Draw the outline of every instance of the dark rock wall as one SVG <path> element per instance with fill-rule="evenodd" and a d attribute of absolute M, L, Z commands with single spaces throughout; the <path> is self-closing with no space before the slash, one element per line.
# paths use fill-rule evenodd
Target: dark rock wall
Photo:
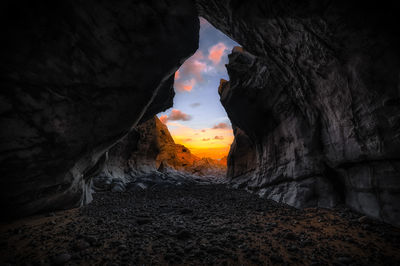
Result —
<path fill-rule="evenodd" d="M 198 47 L 199 24 L 195 7 L 190 1 L 180 0 L 152 1 L 117 1 L 76 0 L 72 1 L 5 1 L 0 11 L 2 37 L 0 59 L 1 78 L 0 103 L 0 183 L 1 207 L 6 215 L 25 215 L 42 210 L 77 206 L 90 200 L 90 193 L 87 189 L 90 177 L 101 167 L 97 162 L 104 152 L 141 120 L 146 110 L 150 109 L 145 116 L 150 117 L 171 105 L 173 94 L 172 85 L 174 72 Z"/>
<path fill-rule="evenodd" d="M 392 223 L 400 224 L 400 56 L 399 43 L 396 39 L 399 35 L 398 18 L 389 2 L 370 5 L 336 1 L 221 1 L 197 0 L 199 12 L 213 25 L 241 44 L 245 51 L 236 50 L 229 57 L 228 72 L 231 80 L 222 92 L 221 100 L 233 124 L 244 132 L 254 144 L 251 149 L 257 161 L 255 169 L 251 175 L 246 172 L 247 166 L 239 171 L 233 158 L 240 156 L 236 139 L 231 151 L 228 171 L 234 183 L 238 180 L 249 188 L 267 197 L 299 207 L 314 206 L 332 206 L 343 200 L 354 209 Z M 243 176 L 236 176 L 239 172 L 247 173 L 243 182 Z"/>

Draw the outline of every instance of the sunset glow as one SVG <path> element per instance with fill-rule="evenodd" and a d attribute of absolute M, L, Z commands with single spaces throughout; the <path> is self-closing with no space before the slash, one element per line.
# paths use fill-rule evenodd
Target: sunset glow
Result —
<path fill-rule="evenodd" d="M 226 113 L 219 100 L 218 89 L 219 83 L 221 78 L 229 80 L 226 70 L 225 65 L 228 61 L 227 55 L 237 43 L 236 43 L 217 30 L 203 18 L 200 18 L 200 37 L 199 48 L 193 56 L 186 60 L 182 66 L 175 73 L 175 79 L 174 86 L 176 94 L 174 100 L 174 106 L 170 109 L 158 115 L 159 119 L 167 126 L 176 144 L 182 144 L 188 148 L 194 154 L 200 157 L 207 157 L 215 159 L 220 159 L 227 156 L 233 139 L 233 135 L 231 125 Z"/>
<path fill-rule="evenodd" d="M 216 129 L 210 128 L 198 129 L 194 129 L 190 127 L 185 126 L 180 123 L 176 122 L 167 122 L 167 125 L 173 138 L 176 143 L 182 144 L 191 150 L 192 153 L 200 157 L 207 157 L 215 159 L 219 159 L 227 155 L 229 151 L 230 145 L 232 143 L 233 139 L 232 129 L 229 127 L 222 129 L 218 128 Z"/>

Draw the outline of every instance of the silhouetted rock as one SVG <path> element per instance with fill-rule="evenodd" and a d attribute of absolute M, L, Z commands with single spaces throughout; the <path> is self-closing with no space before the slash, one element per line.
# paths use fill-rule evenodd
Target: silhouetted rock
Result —
<path fill-rule="evenodd" d="M 229 165 L 227 175 L 231 180 L 235 187 L 239 187 L 247 184 L 248 178 L 252 176 L 257 167 L 256 163 L 257 163 L 255 155 L 253 143 L 250 139 L 241 129 L 237 127 L 233 127 L 234 139 L 230 149 L 229 154 L 227 161 L 227 165 Z"/>
<path fill-rule="evenodd" d="M 95 190 L 113 190 L 117 192 L 123 191 L 124 187 L 127 183 L 140 183 L 144 185 L 140 187 L 145 189 L 156 184 L 167 182 L 169 184 L 211 180 L 224 179 L 226 174 L 226 164 L 224 160 L 221 161 L 208 158 L 200 158 L 192 154 L 190 150 L 183 145 L 175 143 L 166 125 L 161 122 L 155 115 L 154 117 L 136 127 L 124 138 L 107 152 L 107 161 L 104 166 L 102 171 L 99 175 L 95 177 L 93 182 Z"/>
<path fill-rule="evenodd" d="M 242 45 L 243 49 L 235 48 L 229 57 L 228 72 L 230 79 L 229 83 L 223 82 L 220 87 L 221 100 L 234 126 L 240 128 L 251 141 L 252 145 L 245 144 L 249 149 L 245 156 L 238 152 L 240 145 L 233 145 L 227 169 L 233 183 L 237 182 L 266 197 L 298 207 L 317 206 L 331 207 L 340 202 L 368 215 L 393 223 L 400 224 L 400 96 L 398 75 L 400 71 L 399 30 L 399 18 L 390 3 L 377 4 L 333 1 L 235 1 L 197 0 L 200 15 L 204 17 L 212 24 Z M 255 163 L 246 166 L 247 158 L 255 157 Z M 233 158 L 242 158 L 242 167 Z"/>
<path fill-rule="evenodd" d="M 47 1 L 34 4 L 28 1 L 6 1 L 2 7 L 0 19 L 3 26 L 1 50 L 0 135 L 1 209 L 6 209 L 2 216 L 16 215 L 21 216 L 43 210 L 74 207 L 89 201 L 91 197 L 88 185 L 92 176 L 99 172 L 101 165 L 97 163 L 101 156 L 143 118 L 150 117 L 172 105 L 173 89 L 173 74 L 185 60 L 195 52 L 198 46 L 199 23 L 195 7 L 191 1 L 179 0 L 156 2 L 126 0 L 115 2 L 90 0 L 86 1 Z"/>

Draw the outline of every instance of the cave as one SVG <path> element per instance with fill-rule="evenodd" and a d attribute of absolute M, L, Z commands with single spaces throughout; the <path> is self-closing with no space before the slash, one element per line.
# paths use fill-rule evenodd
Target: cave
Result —
<path fill-rule="evenodd" d="M 3 39 L 1 45 L 0 135 L 1 243 L 0 262 L 13 265 L 42 264 L 210 264 L 387 265 L 400 265 L 400 92 L 399 21 L 394 3 L 327 1 L 274 1 L 198 0 L 132 1 L 124 0 L 111 2 L 96 0 L 46 1 L 6 0 L 0 11 Z M 202 182 L 180 174 L 166 175 L 172 165 L 156 158 L 161 148 L 159 134 L 167 138 L 168 131 L 155 116 L 173 106 L 175 73 L 199 48 L 200 16 L 240 45 L 231 50 L 226 68 L 230 80 L 222 79 L 216 90 L 232 125 L 234 138 L 227 160 L 227 170 L 224 182 Z M 183 156 L 189 152 L 180 146 L 182 153 L 167 156 Z M 129 173 L 136 182 L 130 183 L 125 178 Z M 149 169 L 155 169 L 158 174 L 145 175 Z"/>

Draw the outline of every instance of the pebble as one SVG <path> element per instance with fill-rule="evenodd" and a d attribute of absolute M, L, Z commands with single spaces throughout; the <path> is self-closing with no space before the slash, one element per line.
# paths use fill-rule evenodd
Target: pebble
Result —
<path fill-rule="evenodd" d="M 71 255 L 68 253 L 64 253 L 57 255 L 55 257 L 54 256 L 52 262 L 56 265 L 62 265 L 66 263 L 71 260 Z"/>
<path fill-rule="evenodd" d="M 396 243 L 396 229 L 379 223 L 359 223 L 360 214 L 342 211 L 344 218 L 340 218 L 340 223 L 332 222 L 341 215 L 337 211 L 324 209 L 300 210 L 262 198 L 239 189 L 230 189 L 223 185 L 183 185 L 179 187 L 150 187 L 145 190 L 131 191 L 119 193 L 103 192 L 94 194 L 94 200 L 88 205 L 80 208 L 76 215 L 70 214 L 67 223 L 63 222 L 64 212 L 57 213 L 58 226 L 49 223 L 50 218 L 45 218 L 43 224 L 16 226 L 0 234 L 2 241 L 0 245 L 9 255 L 9 260 L 4 260 L 14 265 L 26 265 L 42 258 L 32 258 L 33 254 L 59 254 L 44 264 L 119 265 L 148 265 L 149 262 L 160 265 L 173 264 L 196 265 L 214 264 L 243 265 L 288 264 L 323 265 L 332 262 L 342 265 L 348 264 L 361 265 L 377 265 L 386 261 L 391 261 L 400 266 L 400 247 Z M 395 253 L 381 254 L 377 245 L 382 243 L 394 250 Z M 353 258 L 349 258 L 348 247 L 361 252 Z M 346 247 L 331 243 L 346 241 Z M 370 226 L 364 231 L 359 231 L 364 224 Z M 318 219 L 323 219 L 325 223 L 318 223 Z M 25 250 L 12 247 L 25 247 Z"/>
<path fill-rule="evenodd" d="M 368 217 L 366 216 L 361 216 L 358 220 L 359 223 L 363 223 L 367 221 L 368 219 Z"/>

